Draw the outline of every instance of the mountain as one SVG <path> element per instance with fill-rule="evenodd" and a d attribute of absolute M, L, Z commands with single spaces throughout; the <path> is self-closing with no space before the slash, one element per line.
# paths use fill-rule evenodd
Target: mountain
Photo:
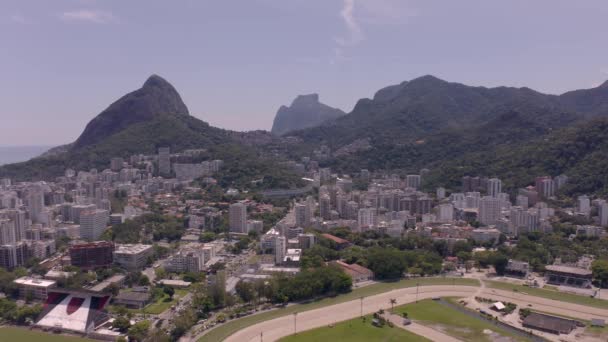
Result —
<path fill-rule="evenodd" d="M 475 87 L 449 82 L 428 75 L 379 90 L 372 99 L 362 99 L 357 102 L 352 112 L 324 125 L 293 133 L 307 141 L 320 141 L 333 147 L 337 148 L 363 137 L 368 137 L 373 140 L 381 140 L 396 143 L 416 140 L 423 135 L 448 129 L 463 128 L 488 122 L 506 111 L 514 109 L 524 113 L 531 108 L 552 108 L 563 110 L 556 96 L 542 94 L 527 88 L 517 88 L 501 87 L 495 88 Z"/>
<path fill-rule="evenodd" d="M 141 88 L 122 97 L 107 108 L 88 123 L 84 131 L 76 141 L 74 145 L 77 149 L 97 143 L 110 136 L 126 128 L 131 125 L 141 122 L 149 121 L 164 115 L 178 115 L 189 116 L 188 109 L 182 100 L 179 94 L 173 86 L 161 77 L 156 75 L 151 75 L 145 82 Z"/>
<path fill-rule="evenodd" d="M 271 132 L 276 135 L 282 135 L 289 132 L 302 129 L 318 126 L 327 121 L 346 115 L 342 110 L 330 107 L 320 102 L 318 94 L 310 94 L 308 95 L 301 95 L 295 98 L 290 106 L 281 106 L 277 112 L 273 122 Z"/>
<path fill-rule="evenodd" d="M 592 161 L 601 151 L 594 145 L 586 143 L 579 149 L 586 131 L 593 127 L 590 121 L 604 128 L 603 120 L 608 117 L 608 82 L 596 88 L 572 91 L 559 95 L 543 94 L 528 88 L 498 87 L 494 88 L 474 87 L 445 81 L 429 75 L 381 89 L 370 99 L 360 99 L 350 113 L 323 125 L 290 133 L 301 141 L 300 145 L 310 147 L 303 154 L 320 145 L 328 145 L 337 155 L 321 163 L 338 171 L 355 172 L 363 168 L 374 170 L 392 170 L 398 172 L 419 172 L 423 167 L 432 170 L 426 178 L 429 185 L 456 186 L 463 175 L 479 175 L 498 176 L 504 179 L 507 186 L 520 186 L 532 181 L 536 175 L 569 173 L 582 178 L 569 191 L 574 193 L 593 189 L 584 183 L 594 184 L 588 171 L 584 176 L 575 164 L 564 165 L 564 159 L 579 161 L 598 174 L 598 179 L 608 178 L 608 169 L 601 169 L 599 161 Z M 365 149 L 351 149 L 351 154 L 337 153 L 347 146 L 366 138 L 371 144 Z M 577 157 L 564 152 L 574 149 L 558 142 L 566 137 L 569 143 L 577 144 Z M 604 133 L 594 130 L 596 139 L 605 139 Z M 539 146 L 543 146 L 542 153 L 532 153 Z"/>

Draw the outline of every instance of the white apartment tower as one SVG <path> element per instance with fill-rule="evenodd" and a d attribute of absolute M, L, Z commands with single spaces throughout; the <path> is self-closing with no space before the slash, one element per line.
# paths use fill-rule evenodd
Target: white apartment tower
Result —
<path fill-rule="evenodd" d="M 488 196 L 497 197 L 502 191 L 502 183 L 500 179 L 496 178 L 490 178 L 492 179 L 488 179 L 487 186 L 487 192 Z"/>
<path fill-rule="evenodd" d="M 376 224 L 376 220 L 377 212 L 376 208 L 361 208 L 358 212 L 358 222 L 359 228 L 371 228 L 375 226 Z"/>
<path fill-rule="evenodd" d="M 602 200 L 598 205 L 598 211 L 599 221 L 600 225 L 604 227 L 608 226 L 608 204 L 606 201 Z"/>
<path fill-rule="evenodd" d="M 478 221 L 484 225 L 494 225 L 500 219 L 501 209 L 501 202 L 498 198 L 490 196 L 484 196 L 479 202 L 479 210 Z"/>
<path fill-rule="evenodd" d="M 441 222 L 452 222 L 454 217 L 454 206 L 451 204 L 442 204 L 438 206 L 438 221 Z"/>
<path fill-rule="evenodd" d="M 407 175 L 406 178 L 406 184 L 408 188 L 412 188 L 417 189 L 420 187 L 421 183 L 421 176 L 419 175 Z"/>
<path fill-rule="evenodd" d="M 286 237 L 282 236 L 277 236 L 275 239 L 275 264 L 282 264 L 286 253 L 287 243 L 287 241 Z"/>
<path fill-rule="evenodd" d="M 85 211 L 80 214 L 80 234 L 82 239 L 93 241 L 97 240 L 103 233 L 107 227 L 107 225 L 109 218 L 109 212 L 106 210 L 98 209 L 93 210 Z"/>
<path fill-rule="evenodd" d="M 591 210 L 590 201 L 589 197 L 586 195 L 582 195 L 578 197 L 578 207 L 577 205 L 578 212 L 587 215 L 589 215 Z"/>

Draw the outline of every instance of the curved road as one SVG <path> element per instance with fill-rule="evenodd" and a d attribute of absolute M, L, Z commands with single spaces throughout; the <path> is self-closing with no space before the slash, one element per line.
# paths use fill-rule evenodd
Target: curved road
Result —
<path fill-rule="evenodd" d="M 369 314 L 377 311 L 381 308 L 385 309 L 390 308 L 389 299 L 394 297 L 399 305 L 414 302 L 416 298 L 421 299 L 436 297 L 468 297 L 481 296 L 498 300 L 513 302 L 521 307 L 526 307 L 531 303 L 533 309 L 589 320 L 593 318 L 602 318 L 608 320 L 608 310 L 568 303 L 500 290 L 482 287 L 440 285 L 442 286 L 421 286 L 418 290 L 414 287 L 400 289 L 364 298 L 363 303 L 363 314 Z M 300 313 L 296 317 L 290 315 L 259 323 L 240 330 L 227 338 L 226 342 L 257 342 L 262 340 L 259 334 L 263 332 L 263 342 L 274 341 L 294 333 L 294 317 L 297 331 L 303 331 L 358 317 L 361 313 L 361 300 L 351 301 Z"/>

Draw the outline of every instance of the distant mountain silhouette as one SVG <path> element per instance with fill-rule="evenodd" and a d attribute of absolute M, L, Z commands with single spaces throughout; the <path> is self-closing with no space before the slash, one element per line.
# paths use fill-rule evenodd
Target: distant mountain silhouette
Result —
<path fill-rule="evenodd" d="M 284 106 L 280 107 L 275 116 L 271 132 L 276 135 L 282 135 L 291 131 L 317 126 L 329 120 L 335 119 L 346 114 L 342 110 L 331 107 L 319 102 L 319 98 L 318 94 L 311 94 L 307 95 L 301 95 L 295 98 L 290 107 Z"/>

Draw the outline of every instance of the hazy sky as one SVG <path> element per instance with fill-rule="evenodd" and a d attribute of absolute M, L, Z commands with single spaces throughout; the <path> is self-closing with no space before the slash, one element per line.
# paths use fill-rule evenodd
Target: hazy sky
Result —
<path fill-rule="evenodd" d="M 280 105 L 290 103 L 297 94 L 318 92 L 323 103 L 350 111 L 358 98 L 371 97 L 379 88 L 426 74 L 432 74 L 444 79 L 474 85 L 494 86 L 498 85 L 525 86 L 551 93 L 595 86 L 608 78 L 608 38 L 606 27 L 608 1 L 568 1 L 546 0 L 498 1 L 323 0 L 165 0 L 0 0 L 0 145 L 60 144 L 75 140 L 89 120 L 125 93 L 138 88 L 152 72 L 163 76 L 177 88 L 192 114 L 216 126 L 237 130 L 270 129 L 275 112 Z"/>

